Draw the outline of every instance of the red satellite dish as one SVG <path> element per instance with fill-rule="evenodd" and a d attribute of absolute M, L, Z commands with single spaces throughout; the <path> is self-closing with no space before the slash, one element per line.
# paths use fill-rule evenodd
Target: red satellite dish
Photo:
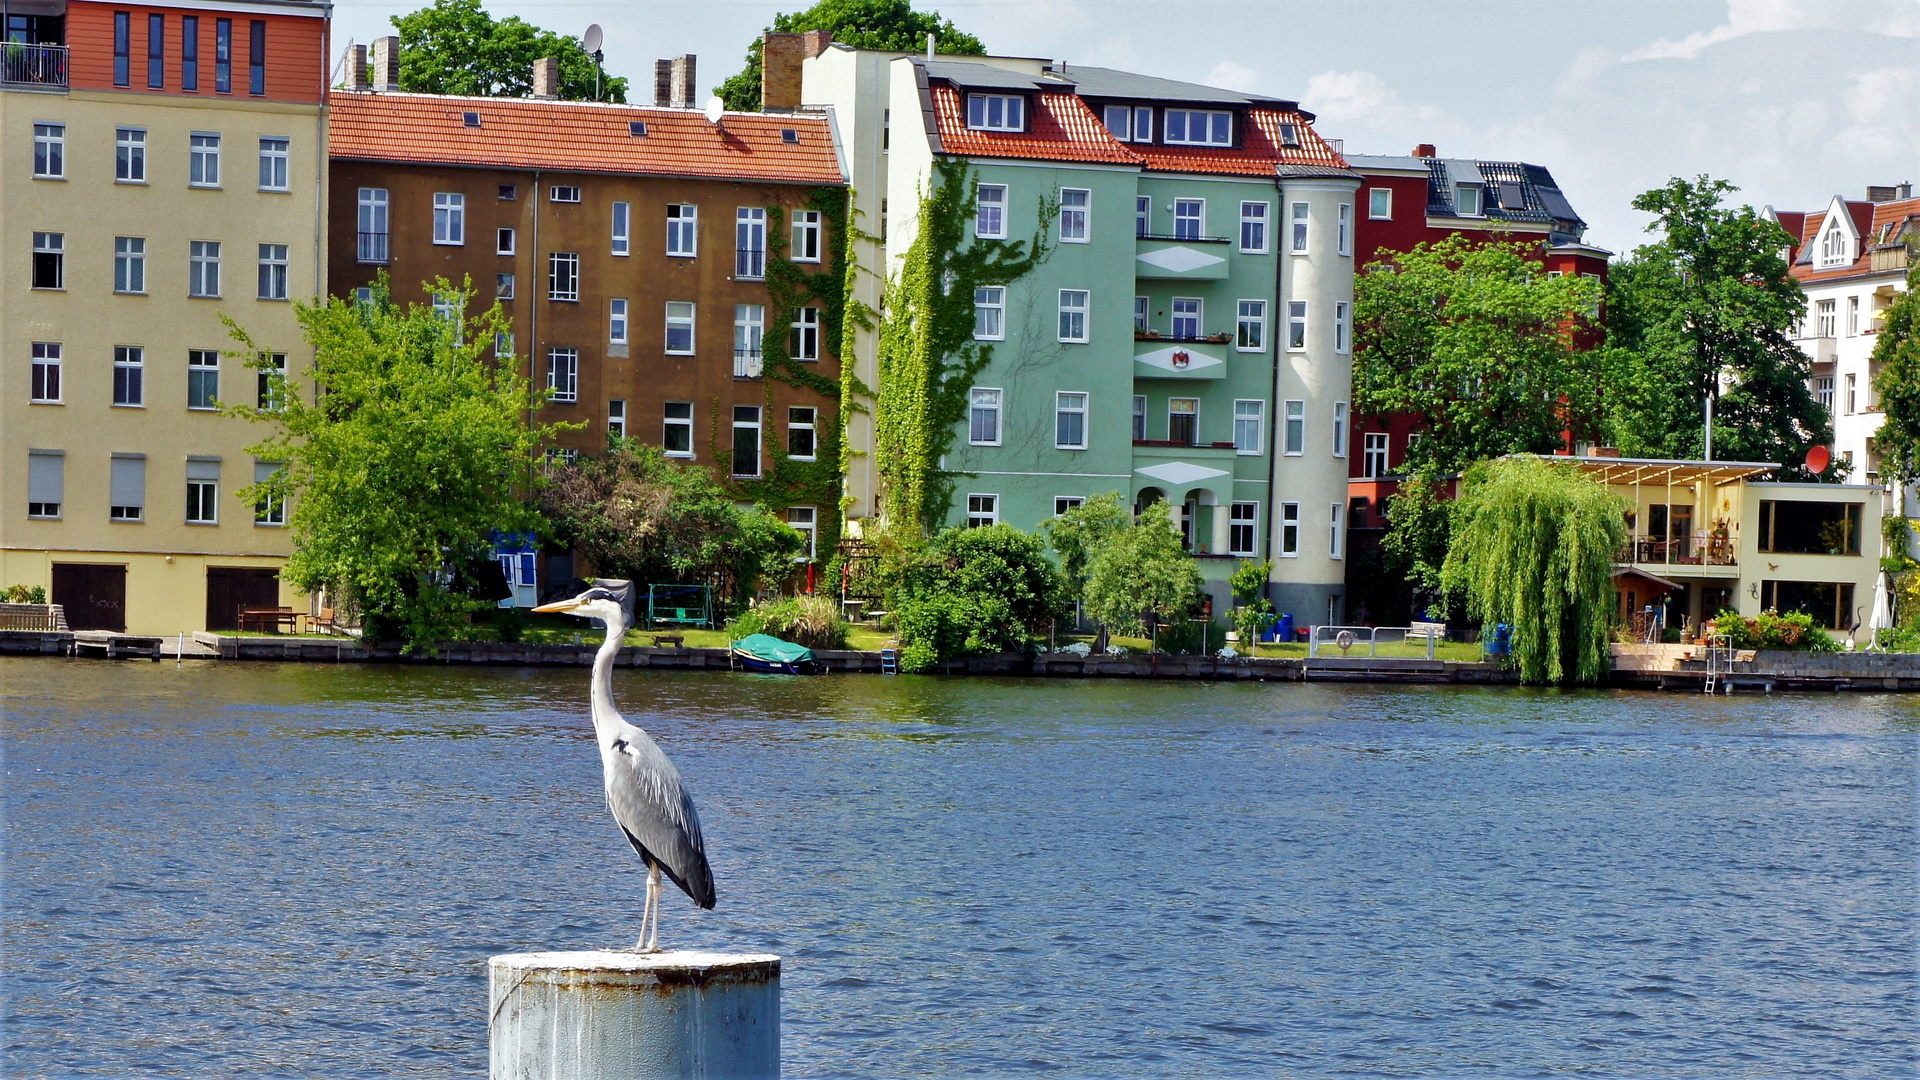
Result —
<path fill-rule="evenodd" d="M 1817 475 L 1825 472 L 1830 463 L 1830 453 L 1827 447 L 1823 445 L 1814 445 L 1808 452 L 1806 459 L 1806 467 L 1812 472 Z"/>

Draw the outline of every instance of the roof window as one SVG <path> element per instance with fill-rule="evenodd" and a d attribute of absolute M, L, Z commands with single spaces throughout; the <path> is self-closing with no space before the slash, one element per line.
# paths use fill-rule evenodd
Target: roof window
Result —
<path fill-rule="evenodd" d="M 1298 132 L 1298 125 L 1288 122 L 1279 124 L 1279 133 L 1281 146 L 1291 148 L 1297 148 L 1301 145 Z"/>
<path fill-rule="evenodd" d="M 477 128 L 481 126 L 481 122 L 480 113 L 473 111 L 467 111 L 462 114 L 463 122 L 464 126 L 471 128 Z"/>
<path fill-rule="evenodd" d="M 1517 211 L 1525 208 L 1524 187 L 1518 182 L 1506 181 L 1499 184 L 1499 199 L 1503 208 L 1510 211 Z"/>
<path fill-rule="evenodd" d="M 1457 214 L 1462 217 L 1483 217 L 1482 202 L 1482 189 L 1480 185 L 1472 184 L 1456 184 L 1455 189 L 1455 205 Z"/>
<path fill-rule="evenodd" d="M 967 97 L 967 125 L 970 129 L 996 131 L 1024 131 L 1025 97 L 1017 95 L 970 94 Z"/>
<path fill-rule="evenodd" d="M 1166 144 L 1232 146 L 1232 116 L 1231 112 L 1166 109 L 1163 121 L 1163 140 Z"/>
<path fill-rule="evenodd" d="M 630 136 L 638 138 L 647 136 L 647 125 L 645 121 L 637 121 L 629 121 L 629 126 Z"/>
<path fill-rule="evenodd" d="M 797 145 L 800 141 L 797 129 L 785 128 L 781 130 L 781 139 L 783 143 Z"/>

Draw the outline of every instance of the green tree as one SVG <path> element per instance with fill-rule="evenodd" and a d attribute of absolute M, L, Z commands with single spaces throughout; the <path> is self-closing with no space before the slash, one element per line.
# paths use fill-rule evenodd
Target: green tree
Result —
<path fill-rule="evenodd" d="M 889 601 L 898 625 L 902 671 L 923 671 L 933 669 L 940 660 L 996 652 L 1032 652 L 1034 637 L 1058 618 L 1066 604 L 1065 583 L 1039 538 L 1004 523 L 981 528 L 944 530 L 922 547 L 906 553 L 894 571 Z"/>
<path fill-rule="evenodd" d="M 1118 633 L 1136 637 L 1146 633 L 1145 617 L 1165 621 L 1182 620 L 1200 605 L 1203 583 L 1196 560 L 1183 549 L 1179 532 L 1173 527 L 1170 507 L 1163 500 L 1146 508 L 1135 523 L 1113 532 L 1095 552 L 1088 567 L 1083 610 L 1097 622 Z"/>
<path fill-rule="evenodd" d="M 1625 502 L 1573 465 L 1557 465 L 1531 455 L 1494 460 L 1470 471 L 1454 509 L 1453 542 L 1443 567 L 1443 583 L 1448 592 L 1465 596 L 1469 616 L 1482 621 L 1485 633 L 1497 622 L 1513 626 L 1512 653 L 1524 683 L 1596 683 L 1608 670 L 1615 598 L 1611 578 L 1615 559 L 1626 541 Z"/>
<path fill-rule="evenodd" d="M 1388 262 L 1371 263 L 1355 281 L 1354 411 L 1359 415 L 1418 414 L 1427 424 L 1422 438 L 1408 449 L 1409 467 L 1432 465 L 1442 472 L 1456 472 L 1472 461 L 1515 451 L 1552 452 L 1568 428 L 1583 436 L 1595 425 L 1597 370 L 1589 354 L 1572 346 L 1599 301 L 1597 285 L 1577 277 L 1549 277 L 1531 245 L 1517 243 L 1474 244 L 1456 234 L 1431 245 L 1424 243 Z"/>
<path fill-rule="evenodd" d="M 429 7 L 389 18 L 401 37 L 400 86 L 410 92 L 491 97 L 525 97 L 532 92 L 532 67 L 535 59 L 558 58 L 561 73 L 558 97 L 568 100 L 596 100 L 596 64 L 577 39 L 534 26 L 513 15 L 497 20 L 484 10 L 480 0 L 435 0 Z M 627 79 L 599 74 L 598 101 L 626 102 Z"/>
<path fill-rule="evenodd" d="M 1445 483 L 1436 474 L 1432 465 L 1426 465 L 1399 483 L 1397 492 L 1388 499 L 1388 530 L 1382 541 L 1386 569 L 1399 575 L 1415 588 L 1430 595 L 1437 595 L 1441 587 L 1441 572 L 1449 547 L 1452 505 L 1446 498 Z"/>
<path fill-rule="evenodd" d="M 1872 384 L 1885 418 L 1874 439 L 1881 456 L 1881 471 L 1903 485 L 1920 479 L 1920 260 L 1910 250 L 1906 288 L 1883 314 L 1870 363 L 1878 370 Z M 1906 508 L 1906 513 L 1913 514 L 1917 508 Z"/>
<path fill-rule="evenodd" d="M 1084 595 L 1088 567 L 1092 557 L 1114 533 L 1129 526 L 1131 515 L 1117 493 L 1107 492 L 1088 497 L 1081 505 L 1042 523 L 1041 531 L 1057 558 L 1071 596 L 1078 598 Z"/>
<path fill-rule="evenodd" d="M 813 7 L 801 12 L 776 14 L 769 31 L 785 33 L 830 30 L 835 41 L 860 49 L 912 52 L 924 51 L 927 33 L 935 34 L 937 51 L 948 54 L 984 55 L 984 44 L 935 12 L 915 12 L 908 0 L 820 0 Z M 749 45 L 744 68 L 714 89 L 730 110 L 759 111 L 762 105 L 763 37 L 756 37 Z"/>
<path fill-rule="evenodd" d="M 1273 609 L 1264 592 L 1271 574 L 1271 561 L 1248 561 L 1243 562 L 1230 576 L 1229 586 L 1238 605 L 1232 618 L 1240 637 L 1240 644 L 1252 655 L 1257 655 L 1259 630 L 1270 622 Z"/>
<path fill-rule="evenodd" d="M 271 479 L 240 491 L 243 500 L 290 502 L 293 550 L 281 577 L 305 591 L 327 587 L 372 618 L 376 632 L 389 620 L 413 648 L 427 648 L 458 633 L 470 613 L 491 605 L 461 594 L 449 574 L 486 556 L 491 533 L 535 530 L 542 522 L 522 497 L 536 449 L 568 425 L 534 425 L 526 417 L 546 400 L 512 365 L 492 361 L 494 335 L 511 325 L 498 303 L 475 318 L 465 317 L 474 289 L 438 279 L 426 289 L 459 315 L 449 318 L 427 305 L 396 306 L 383 273 L 371 302 L 295 303 L 296 317 L 316 355 L 308 375 L 319 391 L 311 399 L 299 395 L 241 326 L 227 322 L 245 357 L 268 383 L 268 407 L 230 410 L 279 429 L 248 452 L 260 460 L 283 463 Z"/>
<path fill-rule="evenodd" d="M 1697 459 L 1705 453 L 1705 404 L 1713 400 L 1713 457 L 1722 460 L 1785 462 L 1785 475 L 1814 480 L 1800 465 L 1811 445 L 1831 440 L 1830 417 L 1809 391 L 1810 361 L 1790 339 L 1790 327 L 1805 313 L 1806 298 L 1783 256 L 1793 238 L 1748 206 L 1733 209 L 1720 205 L 1735 186 L 1703 176 L 1691 182 L 1677 178 L 1634 199 L 1633 208 L 1656 215 L 1648 230 L 1661 236 L 1612 268 L 1608 301 L 1605 390 L 1613 442 L 1631 455 Z"/>

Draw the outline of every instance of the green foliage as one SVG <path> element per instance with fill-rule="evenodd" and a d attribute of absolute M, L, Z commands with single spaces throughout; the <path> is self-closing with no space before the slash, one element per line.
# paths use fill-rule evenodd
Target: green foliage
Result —
<path fill-rule="evenodd" d="M 1116 533 L 1130 526 L 1131 514 L 1117 493 L 1107 492 L 1089 496 L 1081 505 L 1042 523 L 1040 529 L 1057 558 L 1071 596 L 1079 598 L 1084 595 L 1088 567 L 1094 554 Z"/>
<path fill-rule="evenodd" d="M 993 652 L 1032 652 L 1034 635 L 1049 627 L 1065 607 L 1065 583 L 1039 538 L 1004 523 L 983 528 L 943 530 L 921 549 L 900 552 L 888 600 L 898 624 L 902 671 L 929 671 L 942 660 Z"/>
<path fill-rule="evenodd" d="M 1920 479 L 1920 258 L 1911 253 L 1905 289 L 1883 314 L 1870 364 L 1878 370 L 1872 385 L 1885 417 L 1874 437 L 1883 475 L 1905 485 Z"/>
<path fill-rule="evenodd" d="M 1273 607 L 1264 594 L 1271 572 L 1271 561 L 1244 561 L 1229 578 L 1229 586 L 1238 605 L 1233 615 L 1233 622 L 1240 636 L 1241 648 L 1251 650 L 1256 648 L 1260 629 L 1272 622 Z"/>
<path fill-rule="evenodd" d="M 484 10 L 480 0 L 435 0 L 429 7 L 389 18 L 401 37 L 400 82 L 402 90 L 424 93 L 519 98 L 531 94 L 533 61 L 551 57 L 560 61 L 559 97 L 568 100 L 595 100 L 595 62 L 575 38 L 536 27 L 515 16 L 497 20 Z M 600 74 L 599 101 L 626 102 L 627 79 Z"/>
<path fill-rule="evenodd" d="M 954 476 L 939 467 L 967 415 L 969 388 L 991 357 L 991 346 L 974 340 L 974 290 L 981 285 L 1007 285 L 1034 270 L 1050 253 L 1046 223 L 1052 219 L 1052 199 L 1042 197 L 1039 218 L 1042 224 L 1029 241 L 970 239 L 977 205 L 977 180 L 965 160 L 936 158 L 933 180 L 918 209 L 919 230 L 886 291 L 886 310 L 879 328 L 877 351 L 878 408 L 875 420 L 875 451 L 882 490 L 882 516 L 894 529 L 938 529 L 952 498 Z"/>
<path fill-rule="evenodd" d="M 1451 502 L 1444 498 L 1446 487 L 1429 464 L 1401 482 L 1395 494 L 1388 499 L 1389 528 L 1382 540 L 1386 568 L 1428 594 L 1437 594 L 1441 588 L 1442 568 L 1449 550 L 1452 516 Z"/>
<path fill-rule="evenodd" d="M 1747 618 L 1732 610 L 1723 610 L 1711 620 L 1716 631 L 1728 635 L 1730 645 L 1737 649 L 1767 649 L 1800 650 L 1818 653 L 1840 652 L 1841 645 L 1835 638 L 1817 625 L 1810 614 L 1795 611 L 1783 615 L 1773 611 L 1763 612 L 1753 618 Z"/>
<path fill-rule="evenodd" d="M 1368 266 L 1355 283 L 1354 411 L 1359 415 L 1418 414 L 1428 423 L 1422 438 L 1408 448 L 1409 464 L 1453 473 L 1472 461 L 1511 452 L 1552 452 L 1568 428 L 1583 436 L 1595 426 L 1597 377 L 1591 354 L 1572 348 L 1573 336 L 1588 326 L 1587 315 L 1600 300 L 1596 284 L 1574 276 L 1548 277 L 1532 245 L 1521 243 L 1474 244 L 1457 235 Z"/>
<path fill-rule="evenodd" d="M 670 460 L 659 447 L 619 439 L 605 454 L 550 464 L 537 504 L 552 522 L 555 535 L 583 554 L 598 575 L 647 582 L 709 585 L 723 604 L 743 605 L 754 596 L 764 572 L 783 570 L 803 546 L 802 536 L 762 508 L 740 509 L 733 496 L 706 468 Z"/>
<path fill-rule="evenodd" d="M 1596 683 L 1610 668 L 1609 637 L 1615 601 L 1611 578 L 1614 560 L 1626 540 L 1625 502 L 1572 465 L 1556 465 L 1530 455 L 1496 460 L 1469 476 L 1455 505 L 1453 543 L 1442 568 L 1442 586 L 1466 597 L 1469 615 L 1485 624 L 1506 623 L 1513 627 L 1512 652 L 1524 683 Z"/>
<path fill-rule="evenodd" d="M 47 603 L 47 594 L 45 588 L 41 586 L 28 586 L 21 583 L 7 587 L 4 593 L 4 601 L 8 603 L 43 605 Z"/>
<path fill-rule="evenodd" d="M 1112 631 L 1132 637 L 1146 634 L 1146 615 L 1161 621 L 1184 620 L 1199 605 L 1203 583 L 1196 560 L 1182 548 L 1179 532 L 1173 526 L 1169 507 L 1163 500 L 1146 508 L 1135 522 L 1112 533 L 1093 554 L 1088 570 L 1083 602 L 1085 613 Z"/>
<path fill-rule="evenodd" d="M 1634 208 L 1657 216 L 1649 230 L 1662 236 L 1612 268 L 1607 322 L 1610 345 L 1603 360 L 1613 442 L 1629 455 L 1698 459 L 1704 452 L 1705 402 L 1713 394 L 1713 452 L 1715 459 L 1783 462 L 1782 478 L 1813 480 L 1801 465 L 1810 446 L 1831 440 L 1831 420 L 1809 391 L 1810 360 L 1790 339 L 1791 326 L 1805 313 L 1806 299 L 1782 254 L 1793 240 L 1781 227 L 1760 217 L 1751 207 L 1723 208 L 1719 203 L 1735 186 L 1703 176 L 1692 183 L 1678 178 L 1633 200 Z"/>
<path fill-rule="evenodd" d="M 735 640 L 754 634 L 765 634 L 816 649 L 846 649 L 851 629 L 832 598 L 817 594 L 807 594 L 749 607 L 727 624 L 728 635 Z"/>
<path fill-rule="evenodd" d="M 510 325 L 499 304 L 470 319 L 471 282 L 455 287 L 442 277 L 424 287 L 460 314 L 443 318 L 429 305 L 396 306 L 383 273 L 368 304 L 333 298 L 320 305 L 295 303 L 296 317 L 316 355 L 308 377 L 322 392 L 301 396 L 240 326 L 225 320 L 246 361 L 268 380 L 272 408 L 231 407 L 229 412 L 277 427 L 276 434 L 248 450 L 255 458 L 284 464 L 270 479 L 239 491 L 245 501 L 288 500 L 294 549 L 281 578 L 307 592 L 326 586 L 377 624 L 403 634 L 411 648 L 428 648 L 463 631 L 470 615 L 490 605 L 461 594 L 448 572 L 485 558 L 492 532 L 534 531 L 543 524 L 517 491 L 535 479 L 530 466 L 536 451 L 566 425 L 531 425 L 526 418 L 546 401 L 511 364 L 493 362 L 494 334 Z"/>
<path fill-rule="evenodd" d="M 793 33 L 822 29 L 831 31 L 835 41 L 860 49 L 909 52 L 923 52 L 927 33 L 935 33 L 937 51 L 948 54 L 984 55 L 984 44 L 935 12 L 915 12 L 907 0 L 820 0 L 803 12 L 776 14 L 770 32 Z M 756 37 L 749 46 L 743 69 L 714 89 L 731 110 L 759 111 L 762 106 L 763 37 Z"/>

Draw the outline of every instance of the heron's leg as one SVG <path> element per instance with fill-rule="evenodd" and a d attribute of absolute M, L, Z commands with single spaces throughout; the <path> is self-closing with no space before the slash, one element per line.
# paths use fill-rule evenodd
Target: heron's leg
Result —
<path fill-rule="evenodd" d="M 656 865 L 650 868 L 648 889 L 651 902 L 651 925 L 645 952 L 659 952 L 658 939 L 658 924 L 663 893 L 661 885 L 659 867 Z"/>
<path fill-rule="evenodd" d="M 642 925 L 642 932 L 636 946 L 636 952 L 648 952 L 647 940 L 649 919 L 653 914 L 655 905 L 657 901 L 657 894 L 654 887 L 654 876 L 657 872 L 650 867 L 650 874 L 645 896 L 645 904 L 643 908 Z"/>

